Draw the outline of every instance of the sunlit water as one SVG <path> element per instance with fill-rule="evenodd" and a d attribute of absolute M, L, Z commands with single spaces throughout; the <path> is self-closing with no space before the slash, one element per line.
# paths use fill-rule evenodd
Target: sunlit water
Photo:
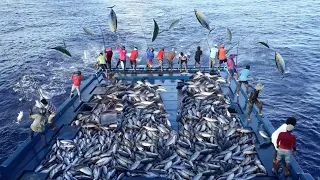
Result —
<path fill-rule="evenodd" d="M 318 46 L 320 35 L 318 28 L 320 22 L 319 1 L 312 0 L 300 1 L 253 0 L 249 1 L 238 0 L 213 2 L 208 0 L 196 1 L 177 0 L 173 1 L 149 1 L 125 0 L 121 1 L 85 0 L 57 0 L 53 1 L 45 0 L 1 0 L 0 5 L 0 70 L 1 74 L 0 83 L 0 144 L 0 161 L 5 160 L 28 135 L 30 122 L 27 117 L 29 107 L 33 105 L 36 97 L 36 90 L 38 86 L 48 92 L 56 105 L 61 104 L 67 98 L 71 83 L 69 79 L 70 72 L 80 69 L 87 75 L 93 72 L 94 58 L 103 46 L 103 42 L 100 27 L 104 34 L 106 45 L 114 48 L 116 44 L 126 45 L 127 49 L 131 49 L 136 45 L 140 50 L 141 55 L 148 45 L 158 50 L 161 46 L 168 50 L 174 47 L 179 51 L 193 53 L 198 45 L 203 48 L 205 55 L 209 55 L 208 44 L 225 42 L 227 48 L 251 32 L 251 34 L 240 43 L 238 63 L 241 68 L 250 63 L 255 80 L 259 80 L 266 84 L 261 97 L 264 103 L 264 116 L 270 120 L 276 128 L 289 116 L 294 116 L 299 120 L 295 133 L 298 139 L 298 152 L 296 158 L 304 171 L 310 173 L 315 177 L 320 177 L 317 172 L 320 162 L 319 133 L 320 83 L 319 72 L 320 66 L 318 62 L 320 55 Z M 287 69 L 283 80 L 281 74 L 276 70 L 274 59 L 274 52 L 256 44 L 259 41 L 267 41 L 271 47 L 279 51 L 287 63 Z M 162 30 L 168 28 L 171 22 L 178 18 L 182 18 L 178 26 L 169 32 L 164 32 L 152 43 L 151 38 L 154 17 Z M 197 9 L 207 15 L 211 27 L 217 29 L 207 38 L 208 30 L 201 27 L 194 15 L 193 9 Z M 110 31 L 108 25 L 108 6 L 113 6 L 118 18 L 118 30 L 116 34 Z M 63 40 L 73 57 L 68 57 L 48 48 L 63 44 Z M 14 123 L 20 110 L 24 111 L 25 115 L 20 125 Z M 229 43 L 226 36 L 226 27 L 230 28 L 233 33 L 233 40 Z M 91 36 L 84 33 L 81 27 L 87 27 L 92 29 L 95 35 Z M 145 62 L 144 57 L 140 56 L 139 60 L 141 65 Z M 232 51 L 237 52 L 236 46 Z"/>

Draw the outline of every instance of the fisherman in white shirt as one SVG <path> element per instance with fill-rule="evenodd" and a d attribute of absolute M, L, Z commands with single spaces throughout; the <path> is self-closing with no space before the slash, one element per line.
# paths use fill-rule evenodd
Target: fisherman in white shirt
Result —
<path fill-rule="evenodd" d="M 296 118 L 292 117 L 288 117 L 290 118 L 287 118 L 286 122 L 280 126 L 277 130 L 274 131 L 271 137 L 271 140 L 274 146 L 275 150 L 273 160 L 273 165 L 275 165 L 276 161 L 278 147 L 277 149 L 277 141 L 278 137 L 281 132 L 287 132 L 287 125 L 289 125 L 289 124 L 293 126 L 297 125 L 296 124 Z"/>

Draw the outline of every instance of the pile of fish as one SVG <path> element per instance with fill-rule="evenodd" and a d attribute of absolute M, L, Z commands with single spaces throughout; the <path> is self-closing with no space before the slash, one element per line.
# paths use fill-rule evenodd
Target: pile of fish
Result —
<path fill-rule="evenodd" d="M 182 105 L 179 114 L 179 137 L 176 144 L 177 151 L 182 161 L 186 161 L 188 165 L 185 166 L 184 173 L 179 173 L 180 176 L 187 179 L 251 179 L 257 176 L 266 176 L 266 170 L 259 159 L 256 153 L 254 144 L 256 139 L 253 132 L 249 129 L 243 129 L 237 116 L 229 113 L 228 108 L 230 101 L 223 96 L 219 83 L 225 83 L 224 79 L 220 77 L 207 74 L 198 73 L 188 80 L 182 89 L 183 93 Z"/>
<path fill-rule="evenodd" d="M 90 101 L 98 104 L 91 114 L 79 114 L 71 125 L 76 126 L 81 126 L 81 130 L 73 140 L 57 140 L 51 151 L 35 171 L 49 174 L 49 179 L 122 179 L 126 177 L 162 177 L 170 179 L 250 179 L 257 176 L 266 176 L 266 171 L 256 154 L 254 144 L 255 138 L 251 130 L 241 128 L 238 119 L 227 111 L 229 101 L 223 97 L 219 82 L 226 82 L 222 78 L 205 74 L 198 73 L 191 78 L 182 89 L 183 97 L 181 108 L 178 113 L 179 131 L 172 130 L 168 116 L 159 93 L 167 91 L 161 86 L 139 81 L 134 84 L 127 85 L 119 83 L 105 87 L 108 93 L 102 95 L 97 95 Z M 111 111 L 116 111 L 116 122 L 109 124 L 101 124 Z"/>

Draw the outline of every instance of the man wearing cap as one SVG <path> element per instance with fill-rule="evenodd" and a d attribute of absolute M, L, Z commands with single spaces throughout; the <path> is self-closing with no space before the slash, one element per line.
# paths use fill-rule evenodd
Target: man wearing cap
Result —
<path fill-rule="evenodd" d="M 138 49 L 139 48 L 135 47 L 134 48 L 131 52 L 130 59 L 129 57 L 130 61 L 131 67 L 132 68 L 136 71 L 136 60 L 138 56 Z"/>
<path fill-rule="evenodd" d="M 259 110 L 259 112 L 258 112 L 261 117 L 262 113 L 262 103 L 260 99 L 258 99 L 259 94 L 261 90 L 262 90 L 264 86 L 259 81 L 255 87 L 255 89 L 250 93 L 248 101 L 248 105 L 247 120 L 248 122 L 252 121 L 250 119 L 250 115 L 252 111 L 254 103 L 258 108 Z"/>
<path fill-rule="evenodd" d="M 229 75 L 229 84 L 231 84 L 231 80 L 233 77 L 235 73 L 236 75 L 238 80 L 238 73 L 237 75 L 236 65 L 234 61 L 234 57 L 238 56 L 234 54 L 232 54 L 228 57 L 230 58 L 227 60 L 227 64 L 229 73 L 228 77 Z"/>
<path fill-rule="evenodd" d="M 226 63 L 227 62 L 226 53 L 227 55 L 227 50 L 224 49 L 224 44 L 221 44 L 220 47 L 219 51 L 218 49 L 219 64 L 218 69 L 220 70 L 221 65 L 222 63 Z"/>
<path fill-rule="evenodd" d="M 71 78 L 70 76 L 70 80 L 74 81 L 74 82 L 71 89 L 70 98 L 72 98 L 74 94 L 72 93 L 76 90 L 78 94 L 79 98 L 79 103 L 83 102 L 82 101 L 81 97 L 81 93 L 80 89 L 81 81 L 83 80 L 83 76 L 81 75 L 81 71 L 77 71 L 76 73 L 72 73 Z"/>
<path fill-rule="evenodd" d="M 107 71 L 106 62 L 105 58 L 103 54 L 103 52 L 101 52 L 98 57 L 97 60 L 97 71 L 99 67 L 99 65 L 104 72 L 105 70 L 105 74 Z"/>
<path fill-rule="evenodd" d="M 126 52 L 125 46 L 123 46 L 120 48 L 118 44 L 116 47 L 116 49 L 119 53 L 119 60 L 116 66 L 117 69 L 120 63 L 121 66 L 123 71 L 125 71 L 126 67 L 126 56 L 127 50 Z"/>
<path fill-rule="evenodd" d="M 213 70 L 215 62 L 215 60 L 217 56 L 218 51 L 217 46 L 217 44 L 214 44 L 210 50 L 210 60 L 209 65 L 210 63 L 210 69 Z"/>
<path fill-rule="evenodd" d="M 172 48 L 172 50 L 168 53 L 167 58 L 169 66 L 170 71 L 174 70 L 173 69 L 173 62 L 176 52 L 174 48 Z"/>
<path fill-rule="evenodd" d="M 271 141 L 273 144 L 275 149 L 274 153 L 273 162 L 273 167 L 275 167 L 277 162 L 276 157 L 277 159 L 277 153 L 278 155 L 277 151 L 278 149 L 277 145 L 277 141 L 278 137 L 281 132 L 287 132 L 287 126 L 290 125 L 295 126 L 296 124 L 296 118 L 292 117 L 289 117 L 285 122 L 285 123 L 281 125 L 278 129 L 273 132 L 271 137 Z M 276 168 L 273 170 L 276 171 Z"/>
<path fill-rule="evenodd" d="M 31 126 L 29 127 L 31 128 L 30 135 L 30 139 L 32 139 L 34 135 L 34 131 L 35 132 L 39 133 L 45 147 L 46 146 L 47 146 L 46 140 L 45 136 L 43 132 L 45 131 L 46 119 L 45 115 L 46 111 L 44 108 L 40 108 L 39 111 L 40 112 L 35 113 L 31 108 L 30 111 L 29 117 L 32 122 Z"/>
<path fill-rule="evenodd" d="M 111 63 L 113 54 L 112 49 L 113 48 L 109 48 L 105 50 L 106 61 L 107 67 L 111 72 Z"/>
<path fill-rule="evenodd" d="M 250 74 L 250 65 L 248 65 L 244 68 L 246 69 L 242 69 L 239 74 L 238 83 L 238 85 L 236 91 L 236 95 L 239 96 L 239 92 L 241 88 L 243 82 L 245 84 L 246 90 L 246 94 L 250 93 L 249 92 L 249 88 L 248 77 Z"/>
<path fill-rule="evenodd" d="M 296 138 L 292 133 L 294 126 L 290 124 L 289 123 L 286 127 L 286 132 L 281 132 L 278 137 L 276 143 L 278 149 L 277 152 L 276 163 L 274 163 L 274 165 L 271 171 L 275 173 L 278 166 L 279 162 L 284 157 L 286 163 L 285 170 L 285 176 L 289 176 L 290 175 L 289 171 L 290 155 L 291 148 L 292 149 L 294 154 L 296 154 Z"/>

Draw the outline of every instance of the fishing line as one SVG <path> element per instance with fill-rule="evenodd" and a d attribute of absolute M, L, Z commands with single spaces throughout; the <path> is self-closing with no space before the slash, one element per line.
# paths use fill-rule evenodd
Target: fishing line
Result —
<path fill-rule="evenodd" d="M 24 99 L 27 100 L 27 98 L 25 92 L 26 92 L 24 88 L 21 83 L 22 79 L 20 76 L 19 80 L 20 78 L 20 82 L 18 79 L 18 83 L 17 81 L 19 88 L 24 92 L 22 94 Z M 3 50 L 3 54 L 7 57 L 7 59 L 12 67 L 14 67 L 13 63 L 11 62 L 7 53 Z"/>
<path fill-rule="evenodd" d="M 140 26 L 143 33 L 143 35 L 147 45 L 147 47 L 149 47 L 145 34 L 145 33 L 142 26 L 141 21 L 142 20 L 139 20 Z"/>
<path fill-rule="evenodd" d="M 106 46 L 105 45 L 105 40 L 104 35 L 100 24 L 99 28 L 100 28 L 103 39 L 104 48 L 104 50 Z"/>

